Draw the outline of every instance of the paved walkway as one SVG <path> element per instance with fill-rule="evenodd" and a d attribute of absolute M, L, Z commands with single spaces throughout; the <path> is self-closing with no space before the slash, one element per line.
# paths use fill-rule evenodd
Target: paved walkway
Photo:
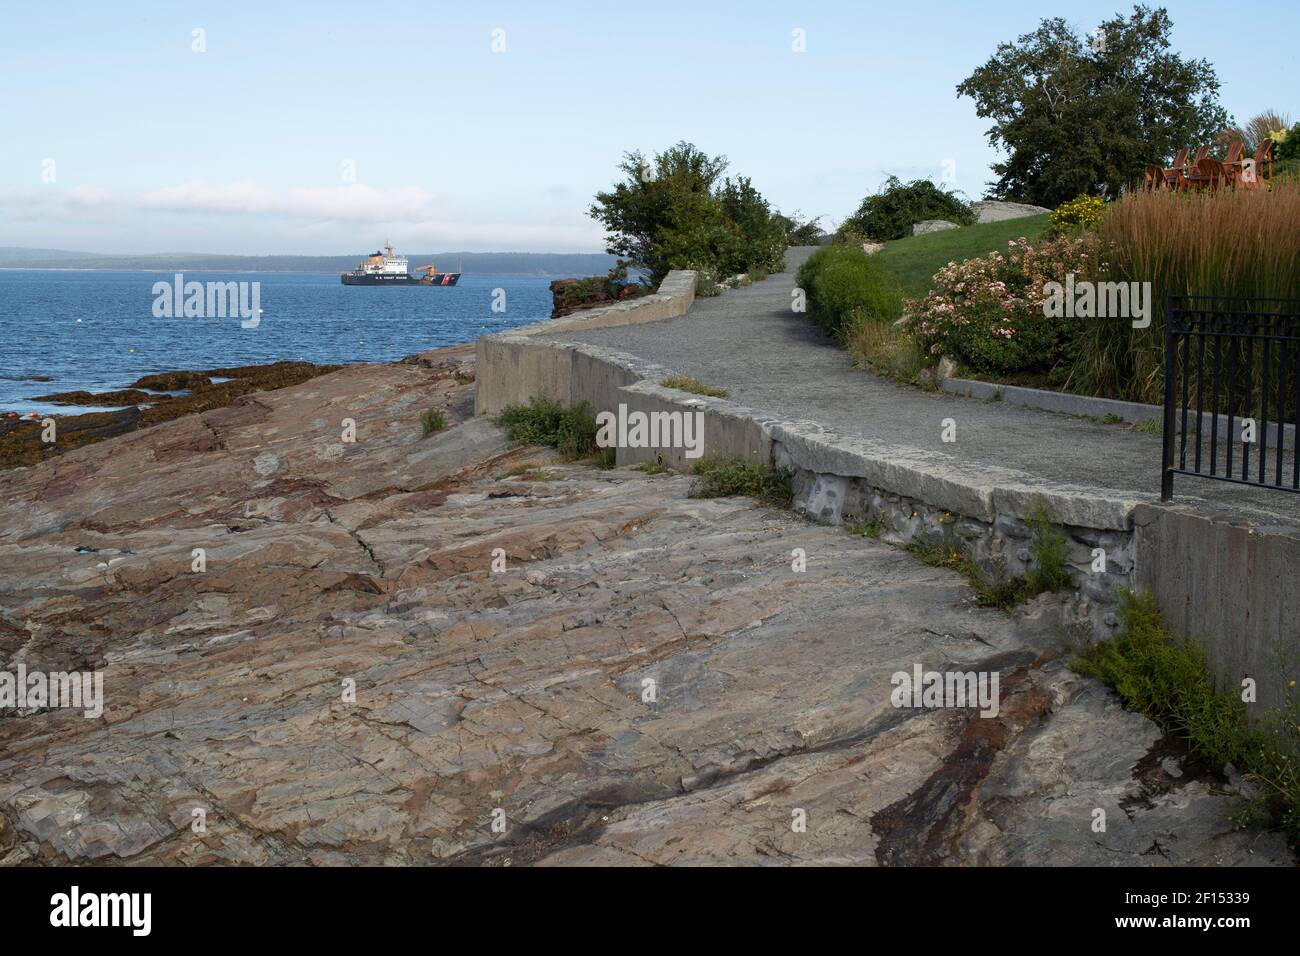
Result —
<path fill-rule="evenodd" d="M 1013 469 L 1044 483 L 1098 488 L 1116 497 L 1158 501 L 1161 437 L 1120 425 L 1101 425 L 1088 419 L 982 401 L 894 384 L 853 367 L 849 354 L 823 333 L 808 316 L 792 313 L 790 304 L 796 269 L 816 249 L 800 246 L 787 252 L 787 270 L 759 283 L 712 298 L 697 300 L 688 314 L 672 320 L 618 328 L 563 333 L 563 340 L 586 342 L 623 351 L 729 390 L 731 399 L 786 420 L 811 420 L 843 434 L 873 439 L 942 456 L 956 466 Z M 1203 479 L 1177 478 L 1174 502 L 1263 523 L 1300 524 L 1300 496 L 1277 491 L 1256 490 Z M 941 441 L 941 422 L 950 416 L 957 424 L 957 442 Z"/>

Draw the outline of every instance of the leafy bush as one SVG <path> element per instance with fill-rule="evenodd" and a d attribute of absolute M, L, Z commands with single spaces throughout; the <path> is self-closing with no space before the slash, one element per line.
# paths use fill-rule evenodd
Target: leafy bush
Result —
<path fill-rule="evenodd" d="M 779 213 L 774 216 L 784 229 L 787 246 L 816 245 L 821 241 L 822 230 L 819 224 L 820 216 L 806 221 L 802 221 L 800 212 L 796 211 L 788 217 Z"/>
<path fill-rule="evenodd" d="M 974 224 L 975 217 L 970 204 L 926 180 L 917 180 L 907 184 L 891 176 L 879 194 L 866 197 L 855 214 L 845 221 L 844 227 L 878 241 L 899 239 L 912 234 L 912 225 L 925 220 L 941 219 L 964 225 Z"/>
<path fill-rule="evenodd" d="M 911 316 L 907 324 L 933 360 L 946 355 L 980 373 L 1001 374 L 1049 369 L 1061 359 L 1077 328 L 1044 315 L 1044 287 L 1048 281 L 1061 282 L 1072 272 L 1078 281 L 1096 275 L 1101 268 L 1096 239 L 1061 237 L 1032 245 L 1023 239 L 1009 241 L 1007 252 L 948 264 L 934 276 L 936 288 L 922 300 L 907 303 Z"/>
<path fill-rule="evenodd" d="M 1079 228 L 1094 228 L 1100 221 L 1105 211 L 1105 203 L 1102 198 L 1084 194 L 1059 206 L 1049 215 L 1048 228 L 1052 234 L 1064 234 Z"/>
<path fill-rule="evenodd" d="M 1275 143 L 1275 159 L 1282 162 L 1300 159 L 1300 123 L 1296 123 L 1291 129 L 1277 131 L 1273 136 Z"/>
<path fill-rule="evenodd" d="M 881 265 L 859 247 L 843 245 L 832 245 L 819 250 L 807 259 L 798 273 L 798 284 L 806 293 L 808 306 L 815 320 L 826 330 L 839 335 L 845 334 L 855 321 L 879 321 L 896 319 L 902 311 L 902 296 L 895 280 Z"/>
<path fill-rule="evenodd" d="M 752 268 L 780 269 L 787 242 L 787 226 L 746 177 L 721 179 L 729 164 L 725 157 L 709 157 L 690 143 L 681 142 L 648 160 L 639 152 L 626 153 L 620 167 L 626 178 L 607 192 L 598 192 L 588 213 L 607 227 L 607 252 L 627 258 L 632 265 L 649 271 L 652 286 L 657 284 L 670 269 L 693 269 L 708 273 L 714 278 L 742 273 Z"/>
<path fill-rule="evenodd" d="M 573 408 L 567 408 L 556 401 L 535 398 L 527 405 L 509 404 L 496 419 L 496 423 L 505 429 L 509 438 L 518 444 L 556 447 L 566 460 L 577 460 L 597 454 L 601 451 L 596 444 L 597 424 L 588 404 L 584 402 Z"/>

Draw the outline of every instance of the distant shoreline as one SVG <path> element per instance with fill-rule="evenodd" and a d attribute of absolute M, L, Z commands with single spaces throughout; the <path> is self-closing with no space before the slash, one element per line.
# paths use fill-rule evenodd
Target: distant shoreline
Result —
<path fill-rule="evenodd" d="M 237 274 L 323 275 L 336 276 L 342 272 L 314 270 L 284 269 L 228 269 L 208 267 L 158 268 L 94 267 L 5 266 L 0 266 L 0 272 L 76 272 L 149 273 L 170 274 L 178 272 Z M 575 276 L 572 271 L 556 272 L 466 272 L 461 274 L 468 276 L 492 276 L 526 278 L 583 278 L 587 276 Z"/>

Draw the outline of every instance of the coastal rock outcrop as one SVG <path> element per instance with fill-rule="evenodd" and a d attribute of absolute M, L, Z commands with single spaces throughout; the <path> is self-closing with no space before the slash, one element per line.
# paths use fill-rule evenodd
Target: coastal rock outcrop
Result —
<path fill-rule="evenodd" d="M 1069 671 L 1049 601 L 1015 617 L 975 607 L 963 578 L 868 539 L 739 498 L 689 498 L 690 477 L 556 463 L 541 449 L 512 448 L 494 423 L 472 416 L 472 352 L 462 348 L 388 366 L 355 366 L 0 474 L 0 669 L 99 671 L 105 680 L 102 715 L 49 707 L 0 714 L 0 863 L 307 864 L 1027 863 L 1046 864 L 1289 863 L 1281 837 L 1238 830 L 1233 785 L 1185 770 L 1153 724 L 1122 709 L 1110 691 Z M 895 675 L 917 667 L 1001 675 L 998 713 L 894 705 Z M 450 427 L 425 438 L 419 416 L 437 407 Z"/>

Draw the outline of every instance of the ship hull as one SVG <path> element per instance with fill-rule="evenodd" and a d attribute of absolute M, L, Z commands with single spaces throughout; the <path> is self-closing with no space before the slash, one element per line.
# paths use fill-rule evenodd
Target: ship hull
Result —
<path fill-rule="evenodd" d="M 340 278 L 343 285 L 374 286 L 409 286 L 432 285 L 455 286 L 460 278 L 460 273 L 435 274 L 421 278 L 405 274 L 373 274 L 343 273 Z"/>

